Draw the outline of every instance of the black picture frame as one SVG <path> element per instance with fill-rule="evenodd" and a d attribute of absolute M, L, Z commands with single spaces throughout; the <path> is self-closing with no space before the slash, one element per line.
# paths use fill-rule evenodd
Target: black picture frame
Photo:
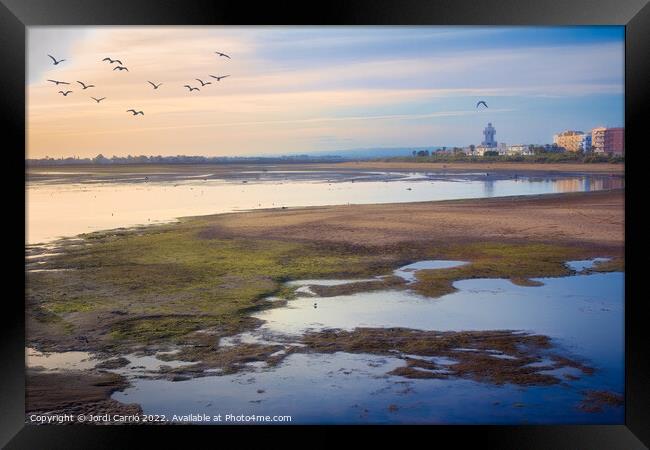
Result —
<path fill-rule="evenodd" d="M 650 36 L 650 4 L 645 0 L 579 0 L 569 3 L 550 0 L 451 0 L 437 1 L 415 0 L 340 0 L 315 3 L 300 1 L 251 2 L 231 0 L 56 0 L 0 0 L 0 52 L 2 87 L 0 119 L 4 133 L 4 159 L 13 170 L 6 170 L 4 193 L 15 202 L 17 214 L 10 221 L 15 230 L 14 237 L 24 233 L 25 179 L 19 168 L 25 164 L 25 27 L 42 25 L 445 25 L 626 25 L 626 87 L 625 91 L 626 139 L 626 192 L 640 192 L 640 178 L 634 174 L 643 170 L 637 150 L 646 151 L 642 145 L 645 131 L 642 116 L 648 112 Z M 638 242 L 646 228 L 638 221 L 640 198 L 629 193 L 626 197 L 626 301 L 625 312 L 626 334 L 625 425 L 507 426 L 454 426 L 386 427 L 347 427 L 375 437 L 406 432 L 430 435 L 433 444 L 451 439 L 455 445 L 473 442 L 484 448 L 583 449 L 641 449 L 650 444 L 649 388 L 648 351 L 644 344 L 650 341 L 642 309 L 646 296 L 642 294 L 642 266 L 631 262 L 643 258 Z M 5 246 L 7 274 L 17 292 L 8 291 L 3 303 L 1 335 L 2 373 L 0 380 L 0 444 L 9 448 L 127 448 L 136 446 L 134 439 L 155 439 L 170 446 L 175 442 L 184 442 L 184 448 L 216 433 L 236 434 L 230 438 L 249 439 L 253 434 L 269 438 L 292 427 L 240 426 L 233 427 L 161 426 L 114 426 L 102 427 L 88 426 L 26 425 L 24 411 L 24 304 L 19 300 L 25 286 L 20 283 L 19 252 L 24 256 L 24 241 L 9 238 Z M 324 443 L 335 436 L 331 427 L 299 427 L 314 434 L 309 440 Z"/>

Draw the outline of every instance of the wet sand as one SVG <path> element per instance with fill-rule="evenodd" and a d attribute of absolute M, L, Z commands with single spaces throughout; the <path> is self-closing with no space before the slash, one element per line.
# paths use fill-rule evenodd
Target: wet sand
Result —
<path fill-rule="evenodd" d="M 93 238 L 94 243 L 80 253 L 54 257 L 47 265 L 76 268 L 62 276 L 56 272 L 32 275 L 27 307 L 30 340 L 57 349 L 103 350 L 113 356 L 119 356 L 135 346 L 153 349 L 178 339 L 194 352 L 188 360 L 206 364 L 205 351 L 217 347 L 220 337 L 256 328 L 248 313 L 260 307 L 256 299 L 278 291 L 266 277 L 272 277 L 272 269 L 281 265 L 287 270 L 283 277 L 294 278 L 293 272 L 306 276 L 332 276 L 337 272 L 318 273 L 330 258 L 339 257 L 332 264 L 351 273 L 353 257 L 362 250 L 369 257 L 353 276 L 366 276 L 415 254 L 420 249 L 463 244 L 447 258 L 474 261 L 473 267 L 479 267 L 481 257 L 471 243 L 501 243 L 515 246 L 493 256 L 485 256 L 493 266 L 490 275 L 500 277 L 500 270 L 513 277 L 512 269 L 521 268 L 523 277 L 562 274 L 565 269 L 553 261 L 568 259 L 561 248 L 549 247 L 547 256 L 529 252 L 525 246 L 533 243 L 564 244 L 580 248 L 571 250 L 570 256 L 622 256 L 624 240 L 624 190 L 533 196 L 432 202 L 275 209 L 197 217 L 163 227 L 168 238 L 154 230 L 138 232 L 129 239 L 110 234 Z M 97 379 L 95 372 L 58 374 L 31 372 L 29 378 L 28 411 L 138 410 L 138 405 L 125 405 L 109 400 L 110 393 L 124 388 L 123 378 Z M 204 268 L 200 258 L 205 257 L 212 278 L 215 262 L 228 257 L 226 243 L 242 243 L 231 249 L 237 259 L 258 264 L 250 269 L 255 276 L 239 279 L 230 269 L 210 293 L 210 316 L 200 309 L 202 286 L 199 282 L 195 290 L 189 280 L 198 279 Z M 253 346 L 247 351 L 239 345 L 236 360 L 266 360 L 277 348 Z M 165 280 L 188 291 L 168 292 L 163 296 L 153 289 Z M 79 285 L 84 285 L 84 294 L 99 300 L 67 299 L 58 294 L 78 294 Z M 288 255 L 314 258 L 291 270 Z M 175 261 L 161 265 L 153 250 L 174 255 Z M 323 252 L 322 259 L 306 253 L 316 248 Z M 234 298 L 242 302 L 235 311 L 228 310 Z M 195 330 L 214 327 L 215 334 L 205 334 Z M 274 256 L 275 247 L 288 245 L 287 249 Z M 248 288 L 260 288 L 244 292 L 238 287 L 241 282 Z M 94 266 L 102 267 L 101 273 L 87 269 Z M 105 245 L 110 245 L 111 253 L 102 252 Z M 232 360 L 214 362 L 219 367 Z M 509 251 L 517 252 L 513 258 L 507 258 Z"/>
<path fill-rule="evenodd" d="M 142 412 L 141 408 L 135 404 L 126 404 L 110 399 L 110 395 L 117 390 L 122 390 L 129 385 L 125 378 L 112 373 L 93 371 L 67 371 L 55 373 L 33 370 L 29 370 L 26 377 L 26 402 L 29 414 L 45 414 L 50 415 L 83 413 L 88 414 L 138 414 Z"/>
<path fill-rule="evenodd" d="M 212 225 L 212 234 L 219 235 L 276 238 L 289 238 L 294 240 L 321 241 L 369 246 L 384 246 L 416 241 L 459 242 L 487 241 L 512 242 L 523 241 L 564 243 L 623 249 L 624 241 L 624 190 L 468 200 L 372 205 L 360 205 L 263 210 L 214 216 L 205 219 Z"/>
<path fill-rule="evenodd" d="M 27 179 L 31 182 L 47 182 L 51 183 L 72 182 L 95 182 L 110 183 L 118 181 L 131 181 L 135 182 L 154 181 L 162 182 L 190 179 L 250 180 L 262 176 L 267 179 L 319 179 L 325 177 L 333 181 L 344 181 L 352 178 L 368 176 L 368 172 L 375 172 L 373 178 L 381 180 L 395 178 L 395 174 L 380 174 L 376 172 L 429 172 L 465 173 L 475 171 L 481 174 L 490 173 L 494 176 L 504 176 L 509 177 L 515 174 L 522 176 L 566 175 L 579 174 L 624 175 L 624 164 L 596 163 L 533 163 L 519 162 L 451 163 L 358 161 L 336 163 L 252 164 L 186 164 L 106 165 L 32 167 L 27 168 Z"/>

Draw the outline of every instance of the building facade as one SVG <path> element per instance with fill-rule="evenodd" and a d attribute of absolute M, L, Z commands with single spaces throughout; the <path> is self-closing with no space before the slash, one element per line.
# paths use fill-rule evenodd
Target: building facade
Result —
<path fill-rule="evenodd" d="M 585 133 L 581 131 L 572 130 L 568 130 L 555 135 L 554 136 L 553 143 L 559 147 L 563 147 L 566 151 L 573 152 L 581 152 L 581 144 L 583 140 Z"/>
<path fill-rule="evenodd" d="M 591 152 L 592 148 L 592 136 L 591 132 L 584 134 L 580 143 L 580 151 L 584 153 L 588 153 Z"/>
<path fill-rule="evenodd" d="M 624 156 L 624 128 L 611 128 L 599 127 L 592 130 L 591 146 L 594 153 L 616 155 Z"/>
<path fill-rule="evenodd" d="M 523 155 L 525 156 L 534 154 L 532 150 L 530 149 L 529 145 L 521 144 L 514 144 L 516 145 L 512 145 L 508 146 L 507 153 L 509 155 Z"/>
<path fill-rule="evenodd" d="M 480 156 L 485 156 L 485 153 L 489 151 L 496 151 L 496 149 L 497 148 L 488 146 L 482 144 L 477 146 L 476 145 L 473 155 Z"/>

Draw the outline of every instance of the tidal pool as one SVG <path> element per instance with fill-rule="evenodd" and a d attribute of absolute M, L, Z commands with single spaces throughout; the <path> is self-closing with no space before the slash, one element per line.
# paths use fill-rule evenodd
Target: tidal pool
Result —
<path fill-rule="evenodd" d="M 289 355 L 276 367 L 257 365 L 237 374 L 197 378 L 185 381 L 149 380 L 134 379 L 132 387 L 112 395 L 115 400 L 140 403 L 146 413 L 172 415 L 197 414 L 292 415 L 292 423 L 396 423 L 509 424 L 624 423 L 623 406 L 608 406 L 597 412 L 589 412 L 579 407 L 586 391 L 593 390 L 624 393 L 624 317 L 623 274 L 616 272 L 538 279 L 543 285 L 534 287 L 518 286 L 507 280 L 495 279 L 462 280 L 454 284 L 458 291 L 435 299 L 420 296 L 407 290 L 391 290 L 325 298 L 309 297 L 289 301 L 287 305 L 254 314 L 265 322 L 258 330 L 229 338 L 222 345 L 235 345 L 239 342 L 267 342 L 275 336 L 288 345 L 306 331 L 330 328 L 352 329 L 358 327 L 403 327 L 425 330 L 487 330 L 506 329 L 548 335 L 561 352 L 594 368 L 595 373 L 549 386 L 496 385 L 463 379 L 408 379 L 386 373 L 405 364 L 402 358 L 340 352 L 332 354 L 298 353 Z M 558 376 L 574 375 L 572 367 L 556 370 Z M 494 358 L 509 357 L 494 351 Z"/>
<path fill-rule="evenodd" d="M 567 267 L 577 272 L 582 272 L 588 269 L 592 269 L 595 266 L 601 263 L 606 262 L 610 260 L 610 258 L 592 258 L 594 259 L 567 261 L 566 263 Z"/>
<path fill-rule="evenodd" d="M 177 382 L 162 380 L 134 380 L 132 388 L 114 394 L 112 398 L 124 402 L 137 402 L 143 406 L 145 413 L 165 414 L 169 420 L 173 415 L 198 414 L 291 415 L 293 424 L 400 424 L 514 424 L 623 423 L 623 408 L 606 409 L 600 413 L 586 413 L 576 407 L 582 399 L 580 389 L 589 389 L 589 383 L 575 382 L 570 386 L 565 384 L 526 388 L 510 385 L 499 386 L 460 379 L 443 380 L 435 379 L 411 380 L 385 374 L 391 370 L 404 364 L 399 358 L 342 353 L 328 354 L 295 354 L 290 356 L 276 369 L 258 368 L 234 375 L 212 376 Z"/>
<path fill-rule="evenodd" d="M 461 261 L 435 260 L 428 260 L 424 261 L 421 261 L 401 267 L 393 272 L 394 275 L 399 277 L 410 283 L 416 281 L 415 274 L 418 270 L 425 270 L 453 268 L 468 264 L 467 262 Z"/>
<path fill-rule="evenodd" d="M 32 348 L 26 348 L 26 367 L 38 368 L 51 371 L 76 370 L 93 369 L 98 362 L 91 353 L 80 351 L 58 352 L 51 353 L 45 352 L 41 352 Z"/>
<path fill-rule="evenodd" d="M 113 360 L 115 357 L 107 357 L 103 358 L 90 352 L 79 351 L 57 352 L 43 352 L 27 347 L 26 352 L 26 367 L 36 369 L 58 372 L 62 371 L 98 369 L 106 370 L 130 377 L 136 376 L 143 377 L 157 375 L 164 366 L 175 368 L 193 364 L 191 362 L 177 361 L 164 361 L 156 357 L 164 352 L 154 355 L 148 355 L 132 353 L 121 356 L 129 362 L 120 367 L 109 369 L 102 368 L 102 362 Z"/>

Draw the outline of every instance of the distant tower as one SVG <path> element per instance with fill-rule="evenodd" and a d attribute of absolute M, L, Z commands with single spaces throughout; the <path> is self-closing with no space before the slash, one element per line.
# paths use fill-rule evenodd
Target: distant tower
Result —
<path fill-rule="evenodd" d="M 495 147 L 497 146 L 497 142 L 495 140 L 496 129 L 493 127 L 491 123 L 488 123 L 487 127 L 484 129 L 483 133 L 485 137 L 485 139 L 482 143 L 483 146 L 490 147 Z"/>

